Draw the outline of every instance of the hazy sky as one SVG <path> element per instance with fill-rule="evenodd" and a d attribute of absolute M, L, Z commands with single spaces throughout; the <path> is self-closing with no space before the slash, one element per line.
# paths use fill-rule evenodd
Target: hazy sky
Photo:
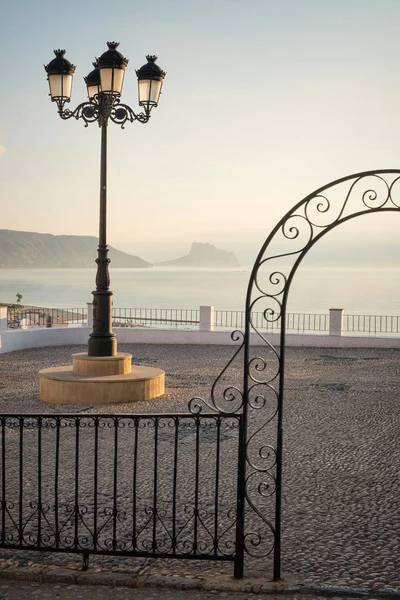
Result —
<path fill-rule="evenodd" d="M 45 0 L 0 0 L 0 43 L 2 50 L 0 141 L 1 228 L 64 234 L 97 235 L 100 133 L 95 123 L 86 129 L 81 122 L 60 120 L 49 97 L 44 65 L 53 58 L 53 49 L 66 48 L 68 57 L 76 66 L 70 109 L 86 99 L 83 78 L 91 69 L 92 60 L 106 50 L 106 41 L 119 40 L 121 52 L 129 58 L 122 101 L 137 109 L 136 69 L 146 62 L 145 54 L 157 54 L 159 64 L 167 73 L 160 104 L 147 125 L 127 124 L 125 131 L 111 123 L 109 133 L 109 244 L 151 260 L 168 259 L 187 252 L 191 241 L 210 242 L 244 255 L 257 248 L 280 217 L 306 194 L 331 180 L 361 170 L 400 167 L 400 0 L 155 0 L 146 3 L 133 0 L 71 0 L 63 5 Z M 381 225 L 382 237 L 400 226 L 399 217 L 390 217 Z M 366 235 L 375 223 L 370 219 L 354 225 L 357 235 Z"/>

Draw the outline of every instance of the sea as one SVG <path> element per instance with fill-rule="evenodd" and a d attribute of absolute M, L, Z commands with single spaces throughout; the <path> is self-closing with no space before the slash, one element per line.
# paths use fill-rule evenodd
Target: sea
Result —
<path fill-rule="evenodd" d="M 202 305 L 208 305 L 220 310 L 244 310 L 245 299 L 251 268 L 211 269 L 202 268 L 192 269 L 172 267 L 154 267 L 149 269 L 110 269 L 111 288 L 114 293 L 113 302 L 115 308 L 183 308 L 194 309 Z M 331 308 L 343 308 L 347 314 L 388 315 L 400 315 L 400 268 L 300 267 L 295 276 L 289 293 L 288 312 L 307 313 L 326 313 Z M 11 269 L 1 268 L 0 273 L 0 303 L 16 303 L 16 294 L 22 294 L 22 304 L 58 308 L 84 308 L 92 299 L 91 291 L 95 288 L 95 269 Z"/>

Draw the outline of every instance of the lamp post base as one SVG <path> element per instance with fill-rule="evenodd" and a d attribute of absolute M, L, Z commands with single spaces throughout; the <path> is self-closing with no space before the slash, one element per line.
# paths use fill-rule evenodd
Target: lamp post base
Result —
<path fill-rule="evenodd" d="M 111 334 L 110 337 L 98 337 L 93 334 L 90 335 L 88 342 L 88 356 L 99 357 L 115 356 L 117 353 L 117 340 L 115 334 Z"/>
<path fill-rule="evenodd" d="M 104 290 L 98 289 L 93 292 L 93 330 L 89 337 L 88 346 L 88 355 L 96 357 L 115 356 L 117 352 L 117 340 L 115 335 L 112 330 L 112 291 L 108 289 Z"/>

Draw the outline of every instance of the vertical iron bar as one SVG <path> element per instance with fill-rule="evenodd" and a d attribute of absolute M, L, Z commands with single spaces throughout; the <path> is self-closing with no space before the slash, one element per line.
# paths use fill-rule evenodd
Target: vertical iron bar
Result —
<path fill-rule="evenodd" d="M 153 538 L 152 547 L 154 553 L 156 550 L 156 535 L 157 513 L 157 496 L 158 474 L 158 433 L 159 417 L 155 415 L 154 420 L 155 425 L 154 438 L 154 479 L 153 486 L 154 484 L 153 493 Z"/>
<path fill-rule="evenodd" d="M 75 445 L 75 488 L 74 511 L 75 520 L 74 525 L 74 539 L 75 549 L 79 548 L 78 547 L 78 524 L 79 502 L 79 441 L 79 437 L 80 417 L 74 417 L 75 421 L 76 428 Z"/>
<path fill-rule="evenodd" d="M 116 534 L 117 512 L 117 486 L 118 464 L 118 425 L 119 421 L 118 417 L 114 417 L 114 470 L 113 493 L 113 539 L 112 543 L 114 552 L 116 549 Z"/>
<path fill-rule="evenodd" d="M 198 517 L 199 485 L 199 432 L 200 418 L 197 414 L 195 417 L 196 427 L 196 443 L 195 466 L 195 502 L 194 525 L 194 545 L 193 549 L 195 554 L 197 554 L 198 540 L 197 542 L 198 524 Z"/>
<path fill-rule="evenodd" d="M 99 417 L 96 415 L 94 418 L 94 433 L 95 437 L 94 442 L 94 502 L 94 511 L 93 534 L 93 538 L 94 550 L 98 549 L 97 548 L 98 540 L 97 523 L 98 503 L 98 449 L 99 443 L 98 439 L 99 425 Z"/>
<path fill-rule="evenodd" d="M 55 473 L 54 490 L 55 502 L 54 506 L 55 516 L 55 536 L 56 548 L 58 548 L 60 539 L 59 524 L 59 513 L 58 496 L 59 474 L 60 445 L 60 418 L 58 415 L 56 418 L 56 437 L 55 460 Z"/>
<path fill-rule="evenodd" d="M 245 420 L 243 414 L 238 415 L 239 423 L 238 450 L 237 490 L 236 524 L 236 547 L 234 565 L 234 577 L 237 579 L 242 579 L 244 574 L 244 509 L 245 487 L 246 484 L 245 479 L 246 442 L 246 435 Z"/>
<path fill-rule="evenodd" d="M 137 467 L 138 445 L 138 430 L 139 432 L 138 423 L 138 417 L 134 418 L 135 430 L 134 452 L 133 469 L 133 485 L 132 496 L 133 500 L 132 509 L 132 550 L 134 551 L 136 548 L 136 510 L 137 506 L 136 502 L 137 484 Z"/>
<path fill-rule="evenodd" d="M 176 496 L 177 488 L 177 482 L 178 460 L 178 446 L 179 424 L 179 417 L 174 417 L 175 428 L 174 445 L 173 473 L 173 504 L 172 527 L 172 546 L 173 554 L 177 553 L 176 552 L 176 506 L 177 500 Z"/>
<path fill-rule="evenodd" d="M 20 415 L 19 420 L 20 433 L 19 442 L 19 542 L 22 546 L 23 538 L 23 441 L 24 421 L 24 417 Z"/>
<path fill-rule="evenodd" d="M 38 424 L 38 525 L 37 544 L 40 548 L 41 542 L 41 527 L 42 505 L 41 485 L 42 465 L 42 418 L 39 416 L 37 420 Z"/>
<path fill-rule="evenodd" d="M 217 432 L 216 455 L 216 461 L 215 484 L 215 504 L 214 515 L 215 513 L 214 522 L 214 550 L 216 556 L 218 553 L 218 519 L 219 497 L 219 486 L 220 464 L 220 443 L 221 439 L 220 435 L 221 431 L 221 417 L 219 414 L 216 418 Z"/>
<path fill-rule="evenodd" d="M 5 432 L 5 417 L 1 415 L 2 443 L 2 491 L 1 514 L 1 523 L 2 521 L 1 535 L 2 545 L 4 545 L 5 537 L 5 521 L 6 489 L 6 455 Z"/>

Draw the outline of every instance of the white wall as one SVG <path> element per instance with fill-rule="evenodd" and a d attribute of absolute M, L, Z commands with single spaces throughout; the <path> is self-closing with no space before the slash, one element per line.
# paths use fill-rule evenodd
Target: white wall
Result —
<path fill-rule="evenodd" d="M 9 352 L 29 348 L 75 344 L 86 344 L 90 333 L 92 329 L 86 328 L 45 328 L 23 329 L 4 331 L 0 331 L 0 353 Z"/>
<path fill-rule="evenodd" d="M 24 329 L 0 331 L 0 353 L 4 353 L 29 348 L 66 345 L 87 344 L 91 328 L 84 327 L 68 328 L 51 328 Z M 132 328 L 115 328 L 115 332 L 119 343 L 180 344 L 225 345 L 229 344 L 238 345 L 231 338 L 231 332 L 187 330 L 171 330 L 134 327 Z M 286 336 L 287 347 L 353 348 L 400 348 L 400 338 L 354 337 L 347 336 L 299 334 L 290 334 Z M 279 346 L 279 334 L 267 334 L 266 339 L 275 346 Z M 251 338 L 251 344 L 263 345 L 263 341 L 254 333 Z"/>

